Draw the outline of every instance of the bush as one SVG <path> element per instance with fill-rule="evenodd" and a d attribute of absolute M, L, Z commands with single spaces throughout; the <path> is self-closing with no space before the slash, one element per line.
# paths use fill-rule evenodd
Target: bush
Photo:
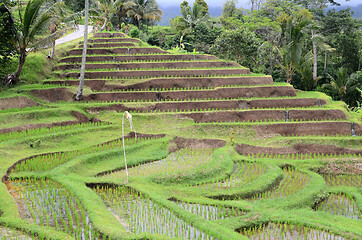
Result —
<path fill-rule="evenodd" d="M 138 38 L 140 34 L 140 30 L 137 28 L 135 27 L 130 30 L 128 35 L 133 38 Z"/>
<path fill-rule="evenodd" d="M 30 83 L 36 83 L 40 81 L 39 75 L 43 74 L 44 72 L 43 67 L 46 61 L 46 57 L 41 53 L 32 53 L 34 54 L 29 54 L 27 57 L 21 73 L 20 78 L 23 81 Z"/>

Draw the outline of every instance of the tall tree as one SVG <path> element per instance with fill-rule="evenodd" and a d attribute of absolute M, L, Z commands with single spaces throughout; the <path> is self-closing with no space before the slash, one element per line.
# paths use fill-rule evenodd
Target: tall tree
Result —
<path fill-rule="evenodd" d="M 260 9 L 265 0 L 250 0 L 249 4 L 251 5 L 251 9 L 250 9 L 251 11 L 258 10 Z"/>
<path fill-rule="evenodd" d="M 82 56 L 81 71 L 79 79 L 79 85 L 78 90 L 75 97 L 75 100 L 79 101 L 82 99 L 83 95 L 84 82 L 85 74 L 86 55 L 87 51 L 88 31 L 88 27 L 89 11 L 89 0 L 85 0 L 85 21 L 84 36 L 83 49 Z"/>
<path fill-rule="evenodd" d="M 23 16 L 21 13 L 21 8 L 19 5 L 19 16 L 20 14 L 19 31 L 16 35 L 16 39 L 17 47 L 19 51 L 19 64 L 18 68 L 15 72 L 11 74 L 6 76 L 4 80 L 4 85 L 11 85 L 17 83 L 20 75 L 27 56 L 28 51 L 38 49 L 44 46 L 44 44 L 49 42 L 49 39 L 53 36 L 49 36 L 45 38 L 40 38 L 48 31 L 50 23 L 54 16 L 52 14 L 51 8 L 54 7 L 52 3 L 45 0 L 30 0 L 27 4 Z"/>
<path fill-rule="evenodd" d="M 188 3 L 189 2 L 185 1 L 181 3 L 180 8 L 181 8 L 180 13 L 183 15 L 171 20 L 171 25 L 173 29 L 174 29 L 183 37 L 188 34 L 194 33 L 193 32 L 195 27 L 200 23 L 207 20 L 208 14 L 204 11 L 202 6 L 195 3 L 194 4 L 192 10 L 191 8 L 188 4 Z"/>
<path fill-rule="evenodd" d="M 257 66 L 257 52 L 260 45 L 260 41 L 255 35 L 255 34 L 247 29 L 243 28 L 241 28 L 234 30 L 227 30 L 222 33 L 216 40 L 214 45 L 212 46 L 211 51 L 218 56 L 235 61 L 254 70 Z"/>
<path fill-rule="evenodd" d="M 195 3 L 193 4 L 196 4 L 200 6 L 201 6 L 201 15 L 205 15 L 209 14 L 209 9 L 208 5 L 205 0 L 195 0 Z"/>
<path fill-rule="evenodd" d="M 104 13 L 104 22 L 100 30 L 102 31 L 104 30 L 111 15 L 116 13 L 118 9 L 118 8 L 121 4 L 119 0 L 94 0 L 94 3 L 100 11 Z"/>
<path fill-rule="evenodd" d="M 124 23 L 128 23 L 129 22 L 129 18 L 127 14 L 128 10 L 135 5 L 134 1 L 130 0 L 117 0 L 119 1 L 119 5 L 117 10 L 116 13 L 118 20 L 118 24 Z"/>
<path fill-rule="evenodd" d="M 330 62 L 334 63 L 333 68 L 337 68 L 341 66 L 348 68 L 350 73 L 351 72 L 360 70 L 360 63 L 361 61 L 359 53 L 362 51 L 362 30 L 361 32 L 362 21 L 352 17 L 352 13 L 349 8 L 338 11 L 333 10 L 329 10 L 326 14 L 321 17 L 321 21 L 322 25 L 321 31 L 326 37 L 328 43 L 331 47 L 337 49 L 330 55 Z"/>
<path fill-rule="evenodd" d="M 162 11 L 155 0 L 133 0 L 134 6 L 130 7 L 127 13 L 128 16 L 133 18 L 140 30 L 142 27 L 142 21 L 146 22 L 151 20 L 155 21 L 161 17 L 163 13 Z"/>
<path fill-rule="evenodd" d="M 339 100 L 341 100 L 346 101 L 348 96 L 352 94 L 357 91 L 357 87 L 362 84 L 356 81 L 356 79 L 348 75 L 348 69 L 346 68 L 340 67 L 337 72 L 336 77 L 329 75 L 330 81 L 330 82 L 331 83 L 322 85 L 322 88 L 331 90 L 331 91 L 335 92 L 339 96 Z"/>
<path fill-rule="evenodd" d="M 291 83 L 293 75 L 297 69 L 297 64 L 299 64 L 302 58 L 303 50 L 305 46 L 305 38 L 308 28 L 311 23 L 312 17 L 311 13 L 307 9 L 303 9 L 292 15 L 289 16 L 284 14 L 279 18 L 280 20 L 284 35 L 285 44 L 280 52 L 282 59 L 279 64 L 285 73 L 287 83 Z"/>
<path fill-rule="evenodd" d="M 6 66 L 14 55 L 17 53 L 16 44 L 16 28 L 15 23 L 11 15 L 11 11 L 9 7 L 8 3 L 0 2 L 0 76 L 7 74 L 5 65 Z"/>
<path fill-rule="evenodd" d="M 222 19 L 226 19 L 232 17 L 240 17 L 242 14 L 242 9 L 238 8 L 237 9 L 238 0 L 227 0 L 223 5 Z"/>

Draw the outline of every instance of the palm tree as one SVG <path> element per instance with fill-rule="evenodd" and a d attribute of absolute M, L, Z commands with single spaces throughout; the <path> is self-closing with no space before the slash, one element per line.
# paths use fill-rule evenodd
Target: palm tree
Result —
<path fill-rule="evenodd" d="M 84 80 L 85 76 L 85 69 L 86 57 L 87 49 L 88 33 L 88 29 L 89 9 L 89 0 L 85 0 L 85 21 L 84 36 L 83 49 L 82 56 L 81 71 L 79 79 L 79 85 L 78 90 L 76 94 L 75 99 L 76 101 L 80 101 L 83 97 Z"/>
<path fill-rule="evenodd" d="M 346 96 L 350 94 L 354 91 L 355 91 L 358 86 L 358 84 L 353 77 L 348 76 L 347 69 L 348 68 L 340 67 L 335 78 L 329 74 L 328 75 L 331 80 L 329 84 L 324 84 L 323 83 L 322 88 L 331 90 L 332 91 L 338 94 L 340 100 L 346 100 Z"/>
<path fill-rule="evenodd" d="M 181 11 L 182 16 L 175 19 L 178 22 L 175 22 L 174 28 L 178 29 L 182 34 L 182 36 L 192 33 L 197 24 L 201 22 L 206 20 L 208 16 L 208 13 L 206 13 L 201 5 L 194 3 L 192 10 L 191 8 L 185 0 L 180 6 L 181 6 Z"/>
<path fill-rule="evenodd" d="M 304 46 L 304 38 L 309 26 L 311 23 L 312 14 L 308 10 L 304 9 L 295 14 L 288 16 L 280 17 L 281 21 L 281 26 L 285 35 L 286 44 L 279 52 L 282 60 L 279 64 L 281 68 L 282 68 L 286 75 L 286 79 L 287 83 L 290 83 L 294 74 L 296 70 L 297 65 L 300 61 L 302 57 L 302 53 Z"/>
<path fill-rule="evenodd" d="M 142 21 L 146 22 L 150 20 L 155 21 L 160 19 L 163 13 L 161 9 L 160 11 L 158 4 L 155 0 L 133 0 L 134 6 L 130 7 L 127 13 L 128 16 L 133 18 L 137 24 L 140 30 Z"/>
<path fill-rule="evenodd" d="M 30 0 L 27 5 L 23 15 L 21 13 L 21 7 L 19 4 L 19 16 L 20 14 L 19 30 L 16 35 L 16 42 L 19 53 L 19 65 L 17 71 L 7 76 L 4 81 L 5 85 L 11 85 L 17 83 L 20 75 L 27 56 L 28 51 L 36 50 L 42 47 L 47 44 L 52 36 L 41 38 L 49 29 L 49 25 L 54 17 L 52 14 L 52 8 L 55 6 L 46 0 Z"/>
<path fill-rule="evenodd" d="M 97 7 L 100 11 L 104 12 L 104 23 L 100 30 L 102 31 L 104 30 L 109 19 L 111 15 L 116 13 L 117 10 L 121 3 L 119 0 L 94 0 L 94 2 Z"/>
<path fill-rule="evenodd" d="M 123 22 L 126 23 L 128 22 L 128 17 L 127 13 L 129 9 L 130 10 L 131 7 L 135 6 L 135 3 L 131 0 L 119 0 L 119 4 L 116 13 L 117 14 L 119 23 Z"/>
<path fill-rule="evenodd" d="M 49 29 L 51 34 L 50 39 L 51 37 L 51 42 L 52 50 L 50 54 L 50 58 L 53 58 L 55 54 L 55 41 L 60 37 L 67 31 L 76 28 L 76 20 L 78 20 L 82 17 L 83 13 L 83 11 L 78 12 L 74 13 L 65 5 L 63 1 L 58 0 L 51 9 L 52 11 L 53 19 L 52 21 Z"/>

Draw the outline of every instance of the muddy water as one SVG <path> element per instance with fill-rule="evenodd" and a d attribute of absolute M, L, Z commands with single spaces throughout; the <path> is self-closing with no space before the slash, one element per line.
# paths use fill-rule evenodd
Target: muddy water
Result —
<path fill-rule="evenodd" d="M 325 231 L 310 228 L 302 226 L 296 226 L 285 224 L 273 223 L 269 223 L 268 225 L 262 226 L 247 230 L 241 233 L 253 240 L 344 240 L 345 238 L 336 235 Z"/>
<path fill-rule="evenodd" d="M 17 204 L 21 217 L 42 226 L 49 226 L 66 233 L 77 239 L 101 239 L 100 232 L 95 231 L 83 206 L 79 202 L 79 201 L 72 197 L 69 192 L 60 185 L 54 182 L 47 180 L 28 180 L 20 181 L 15 181 L 7 182 L 8 190 L 13 197 Z"/>
<path fill-rule="evenodd" d="M 199 239 L 212 240 L 216 238 L 192 226 L 177 216 L 170 210 L 160 205 L 155 203 L 150 199 L 139 196 L 139 194 L 132 190 L 120 187 L 119 188 L 99 189 L 94 189 L 102 198 L 113 214 L 127 230 L 136 233 L 141 233 L 145 232 L 155 234 L 160 234 L 181 239 Z"/>
<path fill-rule="evenodd" d="M 330 213 L 335 215 L 339 215 L 354 219 L 360 219 L 359 213 L 359 209 L 356 203 L 353 198 L 348 198 L 347 196 L 338 194 L 331 194 L 329 197 L 317 205 L 316 210 L 318 211 L 322 211 Z"/>

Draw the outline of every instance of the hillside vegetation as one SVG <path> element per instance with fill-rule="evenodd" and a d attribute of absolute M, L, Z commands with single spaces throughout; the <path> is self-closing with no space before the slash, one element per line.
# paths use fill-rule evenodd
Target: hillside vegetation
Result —
<path fill-rule="evenodd" d="M 348 111 L 344 103 L 333 101 L 322 93 L 297 91 L 289 84 L 274 83 L 271 76 L 253 73 L 234 62 L 221 60 L 211 55 L 199 54 L 173 54 L 119 33 L 112 32 L 91 34 L 86 67 L 84 99 L 80 102 L 72 100 L 78 85 L 81 42 L 76 41 L 65 46 L 58 46 L 57 51 L 68 53 L 53 67 L 52 79 L 43 80 L 41 84 L 20 85 L 1 92 L 0 170 L 3 177 L 0 190 L 0 234 L 53 239 L 89 238 L 130 239 L 246 239 L 250 237 L 285 239 L 289 236 L 307 239 L 359 239 L 362 235 L 360 227 L 361 207 L 361 173 L 359 167 L 361 160 L 362 132 L 360 116 Z M 122 125 L 125 129 L 125 149 L 129 181 L 127 177 L 122 140 Z M 126 110 L 132 115 L 132 131 L 125 115 Z"/>

